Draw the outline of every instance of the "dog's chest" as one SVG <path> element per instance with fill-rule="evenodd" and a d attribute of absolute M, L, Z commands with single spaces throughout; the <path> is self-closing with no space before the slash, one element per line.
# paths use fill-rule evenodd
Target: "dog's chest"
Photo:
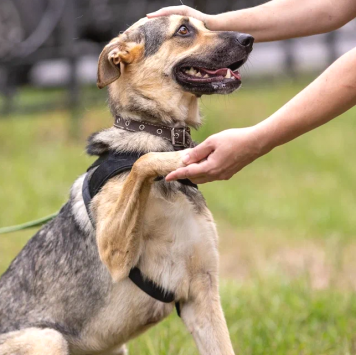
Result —
<path fill-rule="evenodd" d="M 174 293 L 178 299 L 185 298 L 188 292 L 189 286 L 189 281 L 192 271 L 190 266 L 192 258 L 201 258 L 200 252 L 204 250 L 209 254 L 216 251 L 216 230 L 210 213 L 205 205 L 200 209 L 196 209 L 196 204 L 184 194 L 179 192 L 175 194 L 174 198 L 169 199 L 163 198 L 159 191 L 155 190 L 151 195 L 145 212 L 143 225 L 144 237 L 141 256 L 139 260 L 139 267 L 143 273 L 161 287 Z"/>
<path fill-rule="evenodd" d="M 140 256 L 137 265 L 143 274 L 161 287 L 174 293 L 177 300 L 186 298 L 188 293 L 190 274 L 189 263 L 197 247 L 204 246 L 200 249 L 214 249 L 216 236 L 215 227 L 212 221 L 208 221 L 206 215 L 198 212 L 194 204 L 182 192 L 177 192 L 169 198 L 163 197 L 161 192 L 158 188 L 152 190 L 147 205 L 143 218 L 143 237 Z M 144 331 L 149 327 L 159 322 L 171 313 L 174 308 L 174 303 L 167 304 L 157 301 L 142 291 L 128 278 L 112 286 L 105 305 L 96 317 L 93 317 L 82 338 L 88 349 L 99 349 L 103 351 L 115 345 L 119 346 Z M 210 212 L 206 209 L 205 213 Z"/>

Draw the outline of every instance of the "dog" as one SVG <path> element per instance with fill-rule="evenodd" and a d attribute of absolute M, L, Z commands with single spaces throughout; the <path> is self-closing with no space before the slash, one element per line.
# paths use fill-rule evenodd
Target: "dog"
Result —
<path fill-rule="evenodd" d="M 148 20 L 144 17 L 108 44 L 101 53 L 98 64 L 98 88 L 108 87 L 110 110 L 115 119 L 115 126 L 90 136 L 87 150 L 90 155 L 100 156 L 99 161 L 75 181 L 71 189 L 69 201 L 63 206 L 57 217 L 42 227 L 17 256 L 0 279 L 0 355 L 71 355 L 88 354 L 127 355 L 126 343 L 169 315 L 176 305 L 182 320 L 193 337 L 200 353 L 206 355 L 230 355 L 234 353 L 220 301 L 218 289 L 218 237 L 213 218 L 196 186 L 188 181 L 166 182 L 162 177 L 183 165 L 182 158 L 188 148 L 193 146 L 188 127 L 199 128 L 201 121 L 197 100 L 203 94 L 228 94 L 239 88 L 241 80 L 238 70 L 246 61 L 253 47 L 253 37 L 235 32 L 214 32 L 207 29 L 204 23 L 193 18 L 175 15 Z M 112 173 L 111 169 L 123 164 L 124 170 Z M 94 192 L 86 203 L 86 197 L 92 188 Z"/>

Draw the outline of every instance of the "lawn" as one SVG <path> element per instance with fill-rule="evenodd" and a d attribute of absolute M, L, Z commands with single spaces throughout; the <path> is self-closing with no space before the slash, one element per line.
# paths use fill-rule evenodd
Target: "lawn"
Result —
<path fill-rule="evenodd" d="M 356 149 L 356 110 L 354 109 L 338 119 L 274 151 L 250 165 L 229 181 L 217 182 L 200 186 L 216 219 L 221 238 L 221 292 L 223 304 L 235 350 L 241 354 L 344 354 L 356 354 L 356 261 L 354 256 L 356 252 L 356 198 L 355 194 L 356 166 L 353 162 Z M 84 171 L 93 159 L 86 156 L 84 147 L 86 136 L 111 124 L 111 119 L 105 103 L 105 97 L 99 97 L 101 105 L 84 107 L 79 140 L 70 139 L 70 115 L 66 110 L 39 114 L 15 115 L 0 121 L 0 227 L 24 222 L 44 216 L 56 211 L 66 201 L 70 187 L 75 178 Z M 193 135 L 199 142 L 211 134 L 224 129 L 251 125 L 265 118 L 286 102 L 303 87 L 303 83 L 280 82 L 268 87 L 249 84 L 237 93 L 226 97 L 221 96 L 203 97 L 201 104 L 206 123 Z M 197 354 L 194 344 L 176 315 L 172 314 L 168 319 L 139 338 L 130 342 L 131 354 Z M 0 236 L 0 273 L 4 271 L 34 230 Z M 27 93 L 22 100 L 32 101 Z"/>

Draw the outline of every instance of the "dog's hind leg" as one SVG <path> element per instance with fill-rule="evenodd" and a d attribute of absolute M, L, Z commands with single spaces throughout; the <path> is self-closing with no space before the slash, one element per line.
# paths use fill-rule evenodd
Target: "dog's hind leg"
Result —
<path fill-rule="evenodd" d="M 46 354 L 57 355 L 68 355 L 68 345 L 62 334 L 52 329 L 47 328 L 43 329 L 37 328 L 29 328 L 7 333 L 0 335 L 0 355 L 42 355 Z"/>

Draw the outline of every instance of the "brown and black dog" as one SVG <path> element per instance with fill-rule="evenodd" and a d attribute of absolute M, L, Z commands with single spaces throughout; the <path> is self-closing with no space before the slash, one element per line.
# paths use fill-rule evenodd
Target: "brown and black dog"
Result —
<path fill-rule="evenodd" d="M 218 238 L 213 218 L 201 194 L 194 186 L 156 179 L 182 166 L 183 151 L 176 151 L 174 128 L 186 133 L 184 126 L 199 127 L 201 121 L 197 99 L 204 94 L 229 94 L 242 84 L 238 69 L 247 59 L 252 49 L 253 37 L 235 32 L 211 32 L 200 21 L 182 16 L 171 16 L 150 20 L 142 19 L 108 44 L 100 55 L 98 67 L 98 87 L 109 86 L 109 101 L 112 114 L 127 127 L 113 127 L 93 135 L 89 140 L 88 153 L 94 155 L 130 153 L 141 155 L 130 170 L 109 179 L 91 201 L 88 210 L 83 200 L 83 185 L 89 173 L 84 174 L 74 182 L 69 200 L 56 218 L 44 226 L 28 243 L 12 263 L 0 280 L 0 355 L 33 355 L 126 354 L 125 343 L 160 321 L 173 311 L 175 301 L 180 305 L 182 319 L 195 341 L 202 355 L 230 355 L 234 354 L 220 302 L 218 288 Z M 129 277 L 130 270 L 138 266 L 145 277 L 174 296 L 172 302 L 164 303 L 143 292 Z M 172 140 L 160 136 L 165 129 L 172 129 Z M 156 133 L 145 131 L 145 125 L 157 128 Z M 130 129 L 130 122 L 138 122 L 138 129 Z"/>

